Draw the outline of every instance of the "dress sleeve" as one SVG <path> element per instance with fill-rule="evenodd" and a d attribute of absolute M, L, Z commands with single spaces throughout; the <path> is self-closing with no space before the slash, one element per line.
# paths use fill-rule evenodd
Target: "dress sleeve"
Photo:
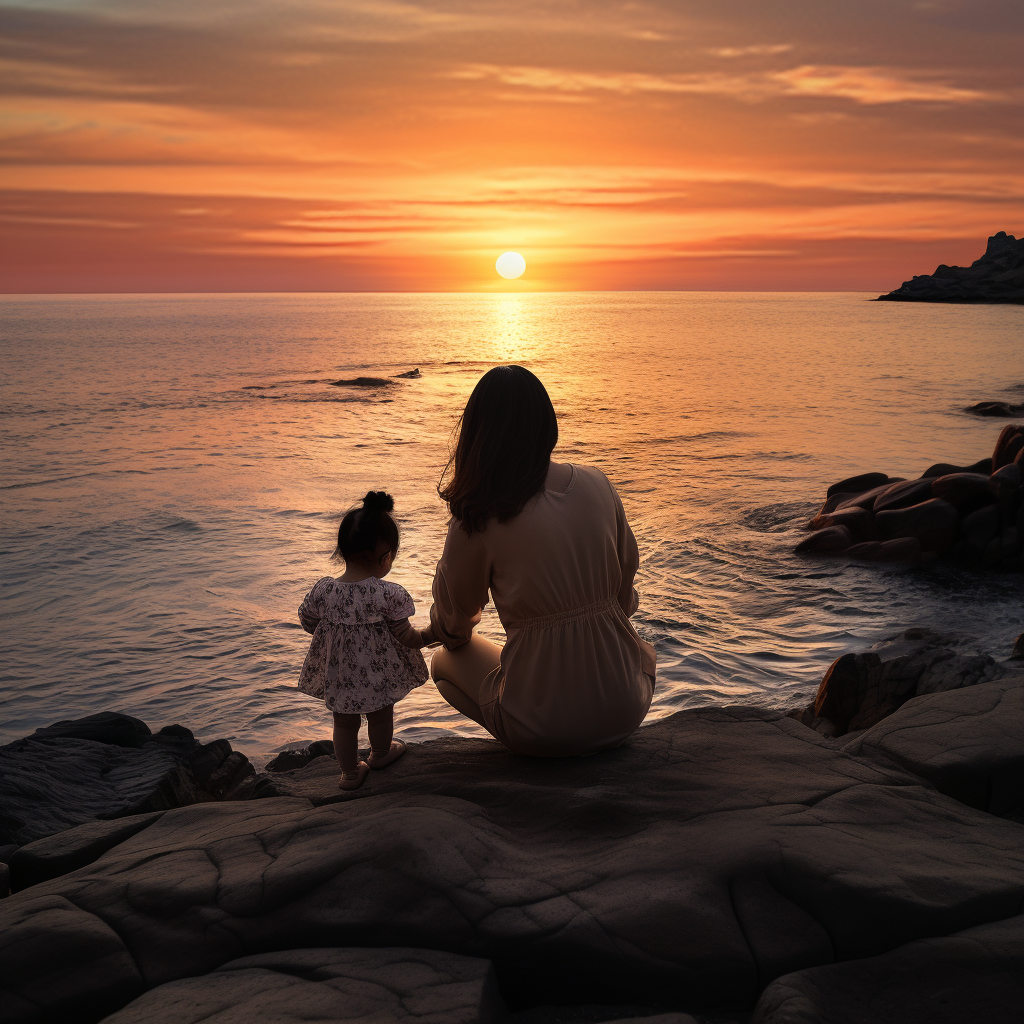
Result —
<path fill-rule="evenodd" d="M 491 566 L 487 548 L 479 531 L 468 536 L 457 521 L 450 523 L 442 558 L 438 562 L 432 587 L 433 604 L 430 611 L 431 629 L 434 638 L 448 649 L 454 649 L 468 642 L 487 602 L 491 571 Z"/>
<path fill-rule="evenodd" d="M 634 615 L 639 608 L 639 595 L 633 584 L 640 563 L 637 541 L 628 523 L 620 497 L 612 484 L 608 481 L 614 499 L 616 520 L 616 543 L 620 572 L 620 586 L 616 599 L 627 617 Z"/>
<path fill-rule="evenodd" d="M 415 612 L 415 606 L 411 595 L 401 586 L 394 583 L 384 582 L 385 598 L 385 616 L 390 623 L 410 618 Z"/>
<path fill-rule="evenodd" d="M 298 617 L 301 625 L 306 632 L 313 633 L 324 614 L 324 604 L 326 593 L 326 584 L 334 582 L 331 577 L 322 577 L 313 587 L 301 603 L 298 610 Z"/>

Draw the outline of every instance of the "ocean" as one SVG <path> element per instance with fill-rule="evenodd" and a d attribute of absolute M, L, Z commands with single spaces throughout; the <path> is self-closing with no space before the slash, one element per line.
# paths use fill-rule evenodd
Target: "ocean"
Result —
<path fill-rule="evenodd" d="M 340 516 L 370 488 L 393 493 L 403 541 L 391 578 L 411 591 L 424 625 L 447 516 L 435 490 L 459 413 L 476 381 L 492 365 L 515 362 L 527 366 L 545 382 L 560 419 L 559 460 L 601 467 L 618 489 L 641 549 L 639 630 L 658 650 L 657 691 L 648 722 L 687 707 L 726 703 L 786 708 L 809 700 L 831 660 L 915 625 L 949 632 L 1001 657 L 1024 628 L 1023 578 L 935 564 L 911 568 L 794 557 L 792 550 L 830 483 L 863 470 L 913 477 L 938 460 L 967 465 L 989 454 L 1003 421 L 966 416 L 965 405 L 1024 393 L 1021 308 L 880 303 L 854 293 L 564 293 L 556 294 L 331 294 L 0 297 L 0 616 L 0 743 L 55 721 L 113 709 L 139 716 L 154 728 L 181 722 L 205 740 L 224 736 L 260 764 L 276 750 L 330 735 L 330 715 L 294 686 L 309 639 L 296 622 L 297 605 L 317 577 L 342 571 L 329 560 Z M 449 708 L 428 682 L 396 707 L 397 734 L 413 740 L 480 731 Z M 480 630 L 500 641 L 501 625 L 489 607 Z M 336 383 L 360 377 L 388 378 L 388 385 L 364 387 Z"/>

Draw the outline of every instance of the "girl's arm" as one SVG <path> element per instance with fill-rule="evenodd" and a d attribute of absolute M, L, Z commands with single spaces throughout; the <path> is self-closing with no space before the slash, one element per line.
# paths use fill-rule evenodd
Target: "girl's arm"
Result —
<path fill-rule="evenodd" d="M 437 644 L 430 626 L 420 630 L 411 625 L 409 618 L 396 621 L 388 620 L 387 625 L 392 634 L 404 647 L 419 649 L 423 647 Z"/>

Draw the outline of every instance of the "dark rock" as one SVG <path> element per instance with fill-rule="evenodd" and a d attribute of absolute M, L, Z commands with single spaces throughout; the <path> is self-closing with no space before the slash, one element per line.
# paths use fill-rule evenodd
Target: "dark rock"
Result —
<path fill-rule="evenodd" d="M 497 987 L 493 968 L 488 961 L 435 950 L 399 948 L 317 948 L 268 953 L 234 960 L 204 976 L 169 982 L 150 991 L 107 1019 L 105 1024 L 200 1024 L 211 1019 L 292 1024 L 309 1021 L 354 1022 L 362 1024 L 490 1024 L 508 1016 Z"/>
<path fill-rule="evenodd" d="M 818 516 L 809 524 L 809 528 L 816 530 L 834 526 L 842 526 L 847 528 L 855 542 L 865 541 L 873 538 L 875 534 L 873 515 L 868 510 L 858 506 Z"/>
<path fill-rule="evenodd" d="M 818 513 L 818 518 L 827 515 L 835 511 L 839 505 L 857 496 L 855 493 L 839 492 L 826 499 Z"/>
<path fill-rule="evenodd" d="M 310 760 L 325 756 L 333 758 L 335 757 L 334 745 L 332 740 L 320 740 L 309 744 Z"/>
<path fill-rule="evenodd" d="M 1011 656 L 1010 656 L 1012 660 L 1024 660 L 1024 632 L 1017 637 Z"/>
<path fill-rule="evenodd" d="M 17 891 L 91 864 L 106 852 L 154 823 L 162 811 L 112 820 L 92 821 L 33 842 L 19 848 L 10 859 L 12 888 Z"/>
<path fill-rule="evenodd" d="M 88 821 L 117 818 L 176 807 L 193 802 L 198 796 L 188 768 L 172 754 L 154 745 L 136 749 L 85 739 L 49 735 L 38 740 L 39 733 L 0 748 L 0 842 L 29 843 Z"/>
<path fill-rule="evenodd" d="M 859 729 L 868 729 L 892 714 L 912 697 L 995 681 L 1010 674 L 1010 670 L 987 657 L 961 654 L 955 650 L 955 643 L 938 634 L 910 630 L 898 638 L 886 641 L 873 651 L 846 654 L 836 660 L 823 677 L 814 702 L 814 713 L 835 723 L 837 736 Z"/>
<path fill-rule="evenodd" d="M 178 724 L 162 727 L 157 734 L 150 736 L 150 741 L 173 751 L 189 751 L 196 747 L 198 743 L 192 731 Z"/>
<path fill-rule="evenodd" d="M 853 507 L 862 507 L 869 510 L 873 508 L 874 502 L 877 497 L 895 483 L 903 482 L 901 479 L 893 478 L 887 483 L 881 485 L 839 502 L 835 507 L 837 511 L 843 509 Z"/>
<path fill-rule="evenodd" d="M 875 498 L 872 507 L 875 513 L 889 510 L 902 509 L 915 505 L 932 497 L 932 484 L 930 480 L 920 480 L 904 481 L 890 485 Z"/>
<path fill-rule="evenodd" d="M 896 761 L 917 776 L 928 780 L 940 791 L 968 805 L 998 815 L 1024 807 L 1024 681 L 1024 666 L 1015 674 L 1006 674 L 1000 680 L 912 698 L 889 716 L 843 746 L 845 751 L 862 756 L 883 755 Z"/>
<path fill-rule="evenodd" d="M 394 381 L 386 378 L 362 376 L 350 379 L 341 379 L 334 381 L 328 382 L 331 386 L 338 387 L 377 388 L 394 386 Z"/>
<path fill-rule="evenodd" d="M 873 957 L 800 971 L 775 980 L 763 993 L 749 1024 L 975 1024 L 1008 1024 L 1019 1019 L 1024 991 L 1024 918 L 1019 916 L 969 929 L 946 937 L 922 939 Z"/>
<path fill-rule="evenodd" d="M 842 492 L 853 494 L 860 494 L 868 490 L 876 488 L 889 482 L 889 477 L 884 473 L 867 473 L 845 479 L 830 486 L 826 493 L 827 497 L 831 497 L 837 493 Z"/>
<path fill-rule="evenodd" d="M 990 482 L 996 494 L 1001 494 L 1007 491 L 1016 491 L 1021 485 L 1021 473 L 1017 462 L 1004 465 L 990 476 Z"/>
<path fill-rule="evenodd" d="M 967 407 L 964 411 L 980 417 L 1002 417 L 1009 418 L 1024 415 L 1024 405 L 1019 405 L 998 401 L 977 402 L 974 406 Z"/>
<path fill-rule="evenodd" d="M 958 513 L 952 505 L 940 499 L 933 498 L 904 509 L 880 512 L 874 517 L 880 538 L 887 540 L 903 537 L 917 537 L 924 551 L 943 552 L 954 540 L 959 522 Z"/>
<path fill-rule="evenodd" d="M 273 773 L 291 771 L 305 766 L 309 762 L 310 758 L 308 747 L 281 751 L 265 765 L 265 771 Z"/>
<path fill-rule="evenodd" d="M 845 526 L 830 526 L 813 533 L 796 547 L 795 554 L 828 554 L 841 552 L 852 545 L 852 538 L 850 530 Z"/>
<path fill-rule="evenodd" d="M 967 516 L 963 522 L 963 528 L 969 547 L 969 553 L 974 557 L 981 557 L 990 542 L 996 537 L 1000 530 L 1000 516 L 999 509 L 993 505 L 978 510 Z"/>
<path fill-rule="evenodd" d="M 988 477 L 992 470 L 992 458 L 987 458 L 967 467 L 960 467 L 944 463 L 935 464 L 922 474 L 922 478 L 933 478 L 958 473 L 978 473 Z"/>
<path fill-rule="evenodd" d="M 991 476 L 971 473 L 958 473 L 940 476 L 932 481 L 932 495 L 949 503 L 962 515 L 967 515 L 978 509 L 996 503 L 996 493 L 990 482 Z"/>
<path fill-rule="evenodd" d="M 909 537 L 880 542 L 867 542 L 853 545 L 843 553 L 848 557 L 867 562 L 889 563 L 914 562 L 921 556 L 921 543 L 915 537 Z"/>
<path fill-rule="evenodd" d="M 993 472 L 1008 464 L 1012 463 L 1024 448 L 1024 425 L 1018 424 L 1008 424 L 1003 429 L 997 439 L 992 458 Z"/>
<path fill-rule="evenodd" d="M 406 756 L 349 795 L 338 790 L 338 767 L 322 757 L 273 781 L 315 801 L 293 798 L 207 804 L 174 810 L 85 868 L 0 900 L 1 1005 L 14 1007 L 23 1024 L 81 1019 L 83 1005 L 112 1012 L 146 990 L 180 979 L 204 975 L 235 959 L 302 946 L 404 946 L 490 959 L 510 1008 L 577 1002 L 739 1008 L 752 1005 L 763 986 L 782 973 L 879 954 L 915 939 L 942 936 L 1017 913 L 1024 881 L 1019 825 L 965 807 L 886 760 L 849 755 L 787 717 L 755 709 L 689 709 L 641 730 L 623 747 L 581 759 L 518 758 L 486 740 L 446 739 L 412 746 Z"/>
<path fill-rule="evenodd" d="M 28 739 L 37 740 L 65 738 L 72 738 L 132 748 L 139 748 L 152 738 L 150 728 L 139 719 L 121 713 L 111 712 L 102 712 L 81 719 L 58 722 L 48 727 L 39 729 Z"/>
<path fill-rule="evenodd" d="M 6 898 L 10 893 L 11 890 L 9 865 L 7 863 L 0 861 L 0 899 Z"/>
<path fill-rule="evenodd" d="M 204 745 L 198 745 L 187 756 L 187 761 L 198 787 L 206 789 L 211 776 L 220 768 L 231 754 L 232 750 L 230 743 L 224 739 L 219 739 Z"/>
<path fill-rule="evenodd" d="M 210 776 L 204 785 L 204 789 L 217 799 L 238 799 L 248 795 L 251 785 L 245 788 L 244 784 L 250 777 L 255 775 L 255 770 L 246 756 L 237 751 L 232 751 L 224 761 Z"/>
<path fill-rule="evenodd" d="M 939 266 L 934 274 L 916 276 L 892 292 L 878 296 L 879 300 L 901 301 L 969 303 L 1024 303 L 1024 242 L 1001 231 L 989 238 L 985 254 L 968 268 Z"/>
<path fill-rule="evenodd" d="M 396 378 L 403 379 L 417 379 L 421 377 L 421 372 L 419 368 L 417 368 L 394 375 Z"/>

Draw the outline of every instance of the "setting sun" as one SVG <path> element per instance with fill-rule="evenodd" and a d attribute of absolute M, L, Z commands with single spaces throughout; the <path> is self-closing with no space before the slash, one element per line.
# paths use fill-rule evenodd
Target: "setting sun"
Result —
<path fill-rule="evenodd" d="M 526 262 L 523 256 L 516 252 L 509 251 L 501 254 L 496 260 L 495 267 L 499 275 L 506 279 L 515 279 L 521 277 L 526 271 Z"/>

